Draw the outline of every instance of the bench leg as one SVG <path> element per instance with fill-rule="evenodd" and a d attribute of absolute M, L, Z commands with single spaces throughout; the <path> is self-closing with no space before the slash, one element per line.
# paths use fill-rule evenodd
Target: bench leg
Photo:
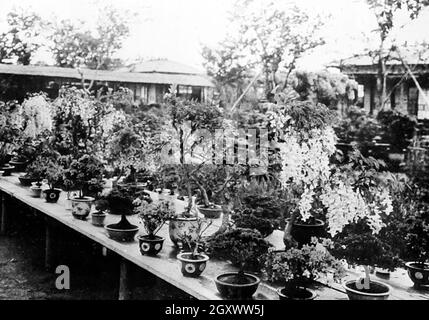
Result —
<path fill-rule="evenodd" d="M 120 264 L 119 285 L 119 292 L 118 299 L 121 300 L 127 300 L 131 299 L 132 295 L 132 291 L 130 279 L 131 273 L 131 267 L 129 262 L 123 258 L 121 256 L 120 260 Z"/>
<path fill-rule="evenodd" d="M 0 231 L 0 235 L 4 235 L 6 234 L 7 218 L 6 199 L 6 197 L 2 192 L 1 197 L 1 214 Z"/>
<path fill-rule="evenodd" d="M 48 218 L 45 218 L 45 269 L 50 272 L 53 268 L 54 262 L 54 249 L 53 228 Z"/>

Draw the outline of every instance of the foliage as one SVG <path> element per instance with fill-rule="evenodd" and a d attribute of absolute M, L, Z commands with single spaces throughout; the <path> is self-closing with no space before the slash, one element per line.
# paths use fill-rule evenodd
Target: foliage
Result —
<path fill-rule="evenodd" d="M 0 100 L 0 164 L 3 164 L 8 153 L 12 152 L 21 134 L 22 126 L 21 107 L 17 101 L 9 101 L 5 103 Z"/>
<path fill-rule="evenodd" d="M 129 33 L 128 18 L 111 7 L 105 7 L 100 10 L 98 18 L 96 18 L 96 33 L 92 32 L 89 28 L 81 23 L 79 25 L 75 24 L 69 20 L 63 20 L 59 22 L 51 23 L 52 34 L 49 37 L 52 43 L 51 49 L 57 65 L 61 67 L 84 67 L 97 70 L 102 69 L 111 69 L 115 64 L 113 54 L 119 50 L 122 46 L 123 41 L 128 37 Z"/>
<path fill-rule="evenodd" d="M 409 116 L 392 110 L 386 111 L 380 111 L 377 115 L 377 119 L 381 125 L 382 135 L 384 141 L 390 144 L 393 152 L 401 152 L 408 147 L 413 136 L 417 125 L 417 121 Z"/>
<path fill-rule="evenodd" d="M 40 16 L 31 12 L 19 12 L 15 10 L 7 13 L 7 20 L 8 28 L 6 32 L 0 33 L 0 63 L 7 63 L 14 62 L 20 64 L 26 65 L 30 64 L 32 57 L 41 45 L 37 38 L 41 32 L 42 22 Z"/>
<path fill-rule="evenodd" d="M 112 213 L 119 213 L 123 215 L 131 215 L 135 213 L 135 208 L 141 204 L 141 201 L 144 201 L 148 203 L 152 203 L 152 200 L 148 194 L 142 190 L 138 190 L 137 187 L 130 185 L 122 185 L 114 187 L 107 195 L 104 195 L 102 199 L 107 200 L 109 208 Z"/>
<path fill-rule="evenodd" d="M 175 215 L 175 210 L 171 207 L 171 203 L 166 201 L 162 201 L 158 203 L 148 203 L 145 201 L 141 201 L 139 205 L 134 208 L 134 212 L 138 214 L 139 217 L 143 223 L 145 229 L 149 237 L 153 238 L 162 227 L 168 219 Z"/>
<path fill-rule="evenodd" d="M 52 127 L 51 104 L 47 101 L 47 97 L 45 93 L 37 93 L 28 96 L 22 104 L 23 129 L 22 136 L 26 139 L 35 139 L 46 131 L 50 131 Z"/>
<path fill-rule="evenodd" d="M 236 266 L 240 268 L 240 273 L 247 269 L 254 270 L 260 270 L 261 266 L 261 259 L 262 255 L 266 254 L 270 245 L 262 236 L 258 231 L 244 228 L 234 228 L 217 235 L 207 241 L 208 252 L 214 256 L 231 261 Z"/>
<path fill-rule="evenodd" d="M 313 238 L 311 244 L 305 245 L 300 249 L 292 248 L 285 251 L 270 251 L 265 258 L 265 266 L 264 270 L 267 275 L 270 282 L 279 283 L 283 284 L 291 295 L 300 288 L 305 287 L 313 280 L 318 277 L 327 277 L 332 274 L 334 281 L 339 281 L 345 274 L 345 270 L 342 266 L 342 263 L 331 255 L 328 250 L 333 245 L 331 241 L 326 239 L 320 240 Z"/>
<path fill-rule="evenodd" d="M 79 196 L 80 198 L 84 197 L 85 193 L 85 187 L 88 183 L 93 184 L 97 184 L 101 183 L 104 167 L 101 161 L 92 155 L 85 155 L 80 158 L 72 160 L 69 167 L 66 168 L 64 172 L 64 180 L 66 184 L 75 188 L 79 190 Z"/>
<path fill-rule="evenodd" d="M 297 91 L 303 100 L 309 100 L 315 103 L 321 103 L 329 107 L 330 109 L 337 110 L 339 104 L 347 106 L 351 104 L 355 99 L 355 91 L 357 91 L 357 82 L 348 78 L 345 74 L 335 74 L 328 71 L 315 72 L 297 71 L 295 73 L 296 81 L 293 86 L 295 91 Z"/>
<path fill-rule="evenodd" d="M 213 223 L 212 219 L 197 218 L 196 224 L 192 225 L 189 229 L 189 232 L 185 231 L 185 232 L 179 235 L 181 240 L 189 249 L 191 253 L 191 258 L 196 259 L 201 251 L 205 251 L 205 244 L 203 240 L 203 236 L 208 229 Z"/>

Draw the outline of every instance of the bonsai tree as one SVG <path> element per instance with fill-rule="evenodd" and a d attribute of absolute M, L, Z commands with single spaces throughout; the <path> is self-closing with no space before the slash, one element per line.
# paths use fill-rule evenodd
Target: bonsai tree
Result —
<path fill-rule="evenodd" d="M 60 166 L 58 162 L 48 158 L 49 159 L 45 159 L 45 162 L 41 164 L 45 167 L 42 168 L 44 177 L 48 182 L 49 188 L 51 190 L 53 190 L 55 186 L 60 184 L 62 181 L 63 176 L 64 168 Z"/>
<path fill-rule="evenodd" d="M 196 229 L 197 238 L 193 238 L 189 233 L 185 231 L 181 236 L 183 244 L 184 242 L 190 250 L 189 253 L 189 258 L 193 260 L 198 259 L 200 252 L 205 250 L 204 249 L 203 235 L 212 224 L 214 221 L 206 219 L 198 218 L 196 226 L 192 227 Z"/>
<path fill-rule="evenodd" d="M 258 271 L 261 269 L 263 263 L 260 258 L 269 251 L 268 250 L 271 246 L 262 236 L 258 231 L 250 229 L 238 228 L 232 228 L 227 231 L 209 238 L 206 242 L 208 253 L 219 258 L 231 261 L 231 263 L 239 268 L 237 279 L 238 283 L 246 280 L 244 276 L 245 270 Z"/>
<path fill-rule="evenodd" d="M 148 194 L 142 190 L 137 189 L 135 186 L 129 185 L 119 185 L 121 186 L 116 186 L 106 195 L 101 198 L 106 200 L 108 204 L 109 208 L 111 214 L 124 215 L 126 216 L 135 214 L 136 207 L 140 204 L 138 199 L 143 200 L 149 203 L 152 203 L 152 200 Z"/>
<path fill-rule="evenodd" d="M 156 234 L 158 233 L 168 219 L 174 215 L 175 213 L 169 202 L 163 201 L 156 203 L 149 203 L 143 200 L 144 201 L 138 201 L 141 203 L 135 207 L 134 210 L 138 215 L 143 224 L 149 239 L 155 239 Z"/>
<path fill-rule="evenodd" d="M 278 290 L 280 298 L 299 299 L 309 299 L 315 296 L 307 289 L 310 283 L 317 277 L 326 278 L 331 274 L 334 281 L 338 281 L 345 275 L 345 271 L 340 261 L 336 259 L 326 249 L 332 246 L 332 241 L 325 239 L 324 241 L 313 238 L 311 244 L 305 245 L 301 248 L 291 248 L 285 251 L 270 251 L 266 257 L 264 270 L 270 282 L 282 284 L 284 286 Z"/>
<path fill-rule="evenodd" d="M 5 103 L 0 100 L 0 167 L 5 165 L 9 161 L 8 156 L 13 150 L 21 134 L 22 126 L 22 118 L 20 114 L 21 106 L 15 101 L 9 101 Z"/>
<path fill-rule="evenodd" d="M 369 267 L 377 267 L 391 271 L 401 265 L 401 261 L 389 244 L 379 238 L 377 234 L 374 234 L 368 226 L 366 221 L 360 221 L 345 227 L 343 231 L 334 237 L 333 241 L 335 245 L 331 251 L 334 256 L 341 259 L 345 259 L 351 266 L 363 266 L 365 273 L 365 278 L 359 281 L 364 288 L 363 292 L 374 292 L 371 287 L 374 283 L 370 278 Z M 358 289 L 356 283 L 352 283 L 352 289 Z M 379 284 L 375 284 L 376 290 Z"/>
<path fill-rule="evenodd" d="M 64 172 L 64 176 L 63 178 L 66 184 L 70 186 L 71 185 L 79 191 L 78 199 L 82 199 L 85 197 L 88 190 L 88 184 L 101 184 L 104 167 L 100 160 L 93 156 L 89 155 L 85 155 L 77 159 L 73 159 L 70 164 L 70 165 Z"/>

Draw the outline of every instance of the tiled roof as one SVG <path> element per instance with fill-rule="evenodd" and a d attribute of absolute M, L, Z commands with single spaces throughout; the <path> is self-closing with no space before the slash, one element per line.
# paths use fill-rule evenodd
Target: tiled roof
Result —
<path fill-rule="evenodd" d="M 135 83 L 160 84 L 172 84 L 207 87 L 213 87 L 214 85 L 208 77 L 202 74 L 167 73 L 156 72 L 146 73 L 115 71 L 81 69 L 82 74 L 86 80 L 91 80 L 112 82 Z M 81 79 L 81 75 L 77 69 L 48 66 L 22 65 L 0 64 L 0 74 L 9 74 L 34 76 L 57 77 L 64 78 Z"/>
<path fill-rule="evenodd" d="M 188 74 L 201 75 L 203 72 L 195 68 L 174 61 L 162 59 L 152 60 L 145 61 L 141 63 L 133 65 L 127 70 L 131 72 L 142 73 L 156 73 L 179 74 Z"/>

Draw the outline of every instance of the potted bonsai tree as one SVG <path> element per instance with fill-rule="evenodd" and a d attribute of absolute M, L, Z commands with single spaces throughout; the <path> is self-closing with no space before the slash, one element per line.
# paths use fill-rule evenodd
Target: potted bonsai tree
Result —
<path fill-rule="evenodd" d="M 198 277 L 205 270 L 207 261 L 210 259 L 202 250 L 204 246 L 202 239 L 203 235 L 212 224 L 213 222 L 211 219 L 208 223 L 206 219 L 199 218 L 196 232 L 198 236 L 194 241 L 191 234 L 186 233 L 182 235 L 182 242 L 187 244 L 187 247 L 191 250 L 189 251 L 182 252 L 177 255 L 177 259 L 181 261 L 181 271 L 184 276 L 191 277 Z"/>
<path fill-rule="evenodd" d="M 27 179 L 19 182 L 26 186 L 30 184 L 31 195 L 37 198 L 41 197 L 42 191 L 42 181 L 45 177 L 45 167 L 43 163 L 45 161 L 42 156 L 38 156 L 33 163 L 28 166 L 26 170 L 26 175 Z"/>
<path fill-rule="evenodd" d="M 122 242 L 130 242 L 134 240 L 134 236 L 138 231 L 138 226 L 131 224 L 125 216 L 135 214 L 135 209 L 143 200 L 151 204 L 152 200 L 148 194 L 142 190 L 138 190 L 135 186 L 126 185 L 124 186 L 117 186 L 112 189 L 110 193 L 103 197 L 107 202 L 110 214 L 120 214 L 121 218 L 119 222 L 115 224 L 110 224 L 105 227 L 110 238 Z"/>
<path fill-rule="evenodd" d="M 12 157 L 11 153 L 13 150 L 20 136 L 22 130 L 22 126 L 21 107 L 17 101 L 9 101 L 5 103 L 0 101 L 0 170 L 3 171 L 3 176 L 9 176 L 15 167 L 9 164 Z"/>
<path fill-rule="evenodd" d="M 264 270 L 270 282 L 282 284 L 282 286 L 277 290 L 280 300 L 313 300 L 317 295 L 307 288 L 316 277 L 324 277 L 333 276 L 334 281 L 339 281 L 345 272 L 341 262 L 333 257 L 326 249 L 332 244 L 329 240 L 325 240 L 321 241 L 313 237 L 313 242 L 300 248 L 291 248 L 285 251 L 270 251 L 266 257 Z"/>
<path fill-rule="evenodd" d="M 343 286 L 347 293 L 350 300 L 387 300 L 391 290 L 390 286 L 382 282 L 370 278 L 370 267 L 377 267 L 392 271 L 401 264 L 401 260 L 394 254 L 394 252 L 388 244 L 377 237 L 364 222 L 361 221 L 356 224 L 349 225 L 339 234 L 333 240 L 335 245 L 331 251 L 334 256 L 341 259 L 345 259 L 350 265 L 357 266 L 363 266 L 365 273 L 365 277 L 357 279 L 346 281 Z"/>
<path fill-rule="evenodd" d="M 93 156 L 89 155 L 84 155 L 78 159 L 73 159 L 70 164 L 69 168 L 64 171 L 64 179 L 67 184 L 72 185 L 79 191 L 78 196 L 71 199 L 73 216 L 78 219 L 85 220 L 89 214 L 93 203 L 95 199 L 92 197 L 86 195 L 85 188 L 91 180 L 102 181 L 102 176 L 104 167 L 100 160 Z"/>
<path fill-rule="evenodd" d="M 54 187 L 59 185 L 62 181 L 64 169 L 60 165 L 58 162 L 50 158 L 46 158 L 43 164 L 43 173 L 44 177 L 47 181 L 48 185 L 48 189 L 43 190 L 43 193 L 47 202 L 52 203 L 56 203 L 60 197 L 61 189 Z"/>
<path fill-rule="evenodd" d="M 166 201 L 161 201 L 158 203 L 149 203 L 145 201 L 138 201 L 141 203 L 134 209 L 143 224 L 147 234 L 138 236 L 140 251 L 142 255 L 157 255 L 162 249 L 164 238 L 157 235 L 167 220 L 175 214 L 175 212 L 170 203 Z"/>
<path fill-rule="evenodd" d="M 239 268 L 239 272 L 230 272 L 222 274 L 216 277 L 215 281 L 217 288 L 222 296 L 232 298 L 249 299 L 256 291 L 260 282 L 260 278 L 252 274 L 245 272 L 245 270 L 259 271 L 262 266 L 262 262 L 260 258 L 267 253 L 271 245 L 263 239 L 261 234 L 255 230 L 239 228 L 232 228 L 223 233 L 218 234 L 208 240 L 207 243 L 208 252 L 212 257 L 216 257 L 228 260 L 234 265 Z"/>
<path fill-rule="evenodd" d="M 103 227 L 104 225 L 104 221 L 107 215 L 106 212 L 109 208 L 108 203 L 106 200 L 102 199 L 97 199 L 95 202 L 95 209 L 97 210 L 91 213 L 91 222 L 94 226 Z"/>

